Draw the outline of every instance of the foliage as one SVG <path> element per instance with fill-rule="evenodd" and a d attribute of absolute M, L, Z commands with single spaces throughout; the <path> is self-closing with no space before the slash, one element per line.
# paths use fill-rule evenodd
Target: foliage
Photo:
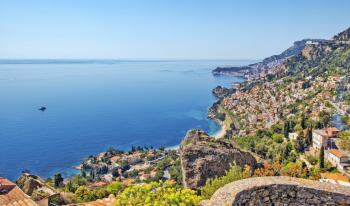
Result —
<path fill-rule="evenodd" d="M 295 147 L 297 148 L 295 148 L 298 152 L 303 153 L 304 151 L 304 149 L 306 145 L 304 138 L 302 134 L 299 134 L 297 137 Z"/>
<path fill-rule="evenodd" d="M 302 178 L 306 178 L 307 176 L 307 172 L 308 172 L 307 168 L 302 165 L 302 164 L 297 162 L 295 163 L 290 162 L 283 167 L 281 171 L 281 175 L 286 176 L 297 177 Z"/>
<path fill-rule="evenodd" d="M 75 194 L 77 202 L 86 202 L 93 201 L 95 200 L 104 198 L 108 196 L 108 193 L 106 189 L 105 188 L 93 189 L 94 190 L 87 188 L 89 187 L 84 186 L 81 186 L 76 190 Z"/>
<path fill-rule="evenodd" d="M 267 176 L 276 176 L 280 175 L 280 171 L 282 167 L 282 165 L 278 162 L 276 161 L 271 164 L 267 161 L 264 161 L 262 167 L 255 170 L 254 172 L 254 176 L 258 177 Z"/>
<path fill-rule="evenodd" d="M 305 155 L 306 160 L 312 165 L 314 166 L 318 164 L 319 159 L 312 155 Z"/>
<path fill-rule="evenodd" d="M 234 165 L 226 172 L 226 175 L 212 179 L 208 179 L 203 187 L 200 189 L 202 197 L 205 199 L 209 199 L 214 193 L 216 190 L 225 185 L 231 182 L 239 180 L 243 178 L 243 172 L 241 167 Z"/>
<path fill-rule="evenodd" d="M 273 133 L 272 138 L 274 141 L 274 142 L 278 143 L 282 143 L 284 141 L 283 136 L 284 135 L 278 134 L 274 134 Z"/>
<path fill-rule="evenodd" d="M 349 130 L 342 132 L 339 136 L 339 147 L 344 150 L 350 151 L 350 130 Z"/>
<path fill-rule="evenodd" d="M 324 158 L 324 147 L 321 147 L 320 153 L 319 156 L 319 168 L 322 169 L 325 167 Z"/>
<path fill-rule="evenodd" d="M 180 160 L 176 160 L 175 164 L 170 167 L 169 168 L 169 172 L 172 180 L 173 179 L 178 185 L 182 185 L 182 173 Z"/>
<path fill-rule="evenodd" d="M 273 134 L 270 136 L 263 136 L 266 134 L 260 134 L 261 138 L 257 135 L 248 136 L 235 138 L 234 141 L 238 144 L 240 148 L 248 150 L 253 152 L 257 154 L 263 158 L 273 161 L 280 160 L 285 160 L 289 159 L 290 161 L 294 161 L 295 157 L 295 153 L 292 153 L 292 146 L 291 142 L 287 141 L 281 141 L 284 139 L 282 134 Z M 270 135 L 269 131 L 266 135 Z"/>
<path fill-rule="evenodd" d="M 125 187 L 121 182 L 112 182 L 114 183 L 110 183 L 106 188 L 107 192 L 110 194 L 115 194 L 115 195 L 121 192 L 122 192 Z"/>
<path fill-rule="evenodd" d="M 319 180 L 321 177 L 320 173 L 321 173 L 320 169 L 316 167 L 313 167 L 309 169 L 309 174 L 308 172 L 309 178 L 310 179 L 315 180 Z"/>
<path fill-rule="evenodd" d="M 58 173 L 54 175 L 54 181 L 53 179 L 54 185 L 55 187 L 59 187 L 62 186 L 63 182 L 63 178 L 61 174 L 59 173 Z"/>
<path fill-rule="evenodd" d="M 68 192 L 73 192 L 73 193 L 77 190 L 79 186 L 82 186 L 87 185 L 87 181 L 85 177 L 82 176 L 84 175 L 75 175 L 72 180 L 69 180 L 66 184 L 64 188 L 65 191 Z"/>
<path fill-rule="evenodd" d="M 201 200 L 200 196 L 196 195 L 195 191 L 189 189 L 185 189 L 175 186 L 173 181 L 168 181 L 166 182 L 153 182 L 149 183 L 139 184 L 132 185 L 126 188 L 123 192 L 116 196 L 116 206 L 150 206 L 157 206 L 166 205 L 171 206 L 175 205 L 184 206 L 193 206 L 198 205 Z"/>
<path fill-rule="evenodd" d="M 342 119 L 344 123 L 350 126 L 350 116 L 348 115 L 347 115 L 342 118 Z"/>

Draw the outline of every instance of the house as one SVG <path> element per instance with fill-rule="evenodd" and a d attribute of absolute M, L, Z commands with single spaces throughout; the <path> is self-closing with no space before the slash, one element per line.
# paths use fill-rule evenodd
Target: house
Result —
<path fill-rule="evenodd" d="M 289 133 L 288 136 L 290 140 L 296 140 L 298 136 L 299 135 L 295 132 L 293 133 Z"/>
<path fill-rule="evenodd" d="M 339 169 L 343 170 L 345 167 L 350 166 L 349 157 L 344 153 L 339 150 L 335 149 L 325 150 L 325 156 L 329 162 L 330 162 Z"/>
<path fill-rule="evenodd" d="M 319 149 L 322 147 L 327 148 L 332 146 L 329 146 L 332 140 L 333 139 L 338 137 L 340 131 L 336 128 L 334 127 L 330 127 L 332 128 L 327 128 L 323 129 L 313 130 L 312 137 L 312 145 L 315 149 Z"/>
<path fill-rule="evenodd" d="M 312 135 L 312 147 L 316 149 L 321 149 L 322 147 L 326 148 L 327 146 L 328 139 L 328 135 L 326 134 L 324 130 L 320 130 L 321 129 L 317 130 L 313 130 Z"/>
<path fill-rule="evenodd" d="M 12 182 L 4 178 L 0 178 L 0 205 L 3 206 L 38 206 L 38 204 L 32 200 L 31 200 L 29 196 L 27 195 L 18 187 Z"/>

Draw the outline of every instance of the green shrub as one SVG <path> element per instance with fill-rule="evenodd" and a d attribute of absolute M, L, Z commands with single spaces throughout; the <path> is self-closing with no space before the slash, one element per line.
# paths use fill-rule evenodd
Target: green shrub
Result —
<path fill-rule="evenodd" d="M 203 198 L 204 199 L 208 199 L 213 195 L 216 190 L 225 185 L 231 182 L 243 179 L 243 175 L 242 168 L 238 166 L 234 165 L 228 170 L 224 176 L 215 178 L 213 179 L 208 179 L 205 184 L 200 190 L 201 191 L 201 195 Z"/>
<path fill-rule="evenodd" d="M 197 195 L 195 191 L 188 189 L 184 189 L 180 187 L 174 185 L 174 183 L 170 181 L 165 182 L 154 182 L 142 184 L 137 184 L 128 186 L 122 193 L 116 196 L 116 206 L 140 205 L 147 206 L 159 206 L 163 205 L 170 206 L 193 206 L 198 205 L 201 200 L 201 197 Z"/>

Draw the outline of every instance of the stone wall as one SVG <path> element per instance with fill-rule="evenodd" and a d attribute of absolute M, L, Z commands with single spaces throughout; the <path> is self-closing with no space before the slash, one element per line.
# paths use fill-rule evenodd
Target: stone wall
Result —
<path fill-rule="evenodd" d="M 216 191 L 210 200 L 202 202 L 201 206 L 217 206 L 240 205 L 296 205 L 300 206 L 305 205 L 350 205 L 350 187 L 347 187 L 338 185 L 303 179 L 287 177 L 257 177 L 255 178 L 251 178 L 238 181 L 228 184 Z"/>

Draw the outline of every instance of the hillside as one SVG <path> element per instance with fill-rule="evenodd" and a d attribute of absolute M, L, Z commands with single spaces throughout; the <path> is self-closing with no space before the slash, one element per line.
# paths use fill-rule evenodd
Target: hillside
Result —
<path fill-rule="evenodd" d="M 269 73 L 269 70 L 284 62 L 286 59 L 298 54 L 307 46 L 305 45 L 321 43 L 325 41 L 326 40 L 318 39 L 305 39 L 303 40 L 297 41 L 290 47 L 281 53 L 280 54 L 271 56 L 264 59 L 260 62 L 252 64 L 246 66 L 228 67 L 218 67 L 212 71 L 214 75 L 226 74 L 248 76 L 246 75 L 254 76 L 260 73 L 265 72 Z"/>
<path fill-rule="evenodd" d="M 210 108 L 218 113 L 225 113 L 226 117 L 234 119 L 234 123 L 230 129 L 233 134 L 238 134 L 243 135 L 256 132 L 261 129 L 268 128 L 288 117 L 293 116 L 297 118 L 303 113 L 309 117 L 308 119 L 316 125 L 322 124 L 322 119 L 326 114 L 330 116 L 336 112 L 346 113 L 348 109 L 349 74 L 350 62 L 350 44 L 346 43 L 348 30 L 341 35 L 342 42 L 337 40 L 338 35 L 331 40 L 313 44 L 307 44 L 300 53 L 288 58 L 282 63 L 276 66 L 267 74 L 264 72 L 259 72 L 256 78 L 240 84 L 239 88 L 235 90 L 224 90 L 227 91 L 233 91 L 229 94 L 225 94 L 225 97 L 220 99 L 220 104 Z M 334 105 L 338 105 L 341 111 L 334 111 Z M 337 98 L 339 94 L 343 94 L 341 98 Z"/>

